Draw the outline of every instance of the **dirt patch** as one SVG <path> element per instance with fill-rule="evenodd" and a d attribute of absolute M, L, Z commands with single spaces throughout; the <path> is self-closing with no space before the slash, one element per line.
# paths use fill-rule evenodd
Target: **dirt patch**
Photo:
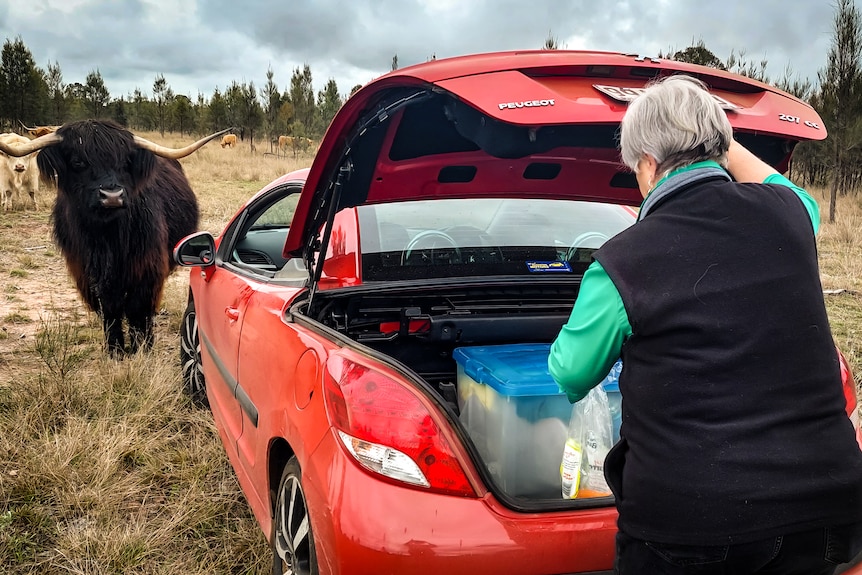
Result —
<path fill-rule="evenodd" d="M 92 321 L 91 314 L 80 299 L 66 269 L 64 261 L 51 236 L 51 227 L 48 208 L 35 211 L 14 211 L 0 214 L 0 296 L 0 356 L 5 357 L 24 348 L 32 349 L 34 337 L 46 322 L 71 319 L 78 321 Z"/>

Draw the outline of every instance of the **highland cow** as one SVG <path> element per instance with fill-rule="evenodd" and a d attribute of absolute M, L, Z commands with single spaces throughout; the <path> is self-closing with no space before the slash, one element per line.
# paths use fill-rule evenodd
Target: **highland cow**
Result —
<path fill-rule="evenodd" d="M 41 149 L 37 161 L 43 179 L 53 181 L 58 191 L 53 213 L 53 234 L 84 303 L 101 317 L 108 351 L 114 358 L 126 353 L 123 320 L 128 321 L 130 353 L 153 346 L 153 319 L 158 310 L 164 284 L 174 266 L 171 255 L 174 245 L 183 237 L 197 230 L 199 215 L 197 199 L 177 159 L 187 156 L 223 132 L 211 135 L 181 149 L 166 148 L 139 137 L 111 121 L 86 120 L 63 125 L 55 131 L 24 144 L 8 145 L 0 142 L 0 151 L 20 157 Z"/>

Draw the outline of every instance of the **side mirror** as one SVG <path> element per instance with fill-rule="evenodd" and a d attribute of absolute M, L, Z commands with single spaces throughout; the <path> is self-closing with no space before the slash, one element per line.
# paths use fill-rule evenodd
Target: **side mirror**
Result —
<path fill-rule="evenodd" d="M 208 232 L 198 232 L 182 239 L 176 246 L 173 251 L 173 259 L 179 266 L 186 267 L 209 267 L 215 263 L 215 241 L 213 236 Z"/>

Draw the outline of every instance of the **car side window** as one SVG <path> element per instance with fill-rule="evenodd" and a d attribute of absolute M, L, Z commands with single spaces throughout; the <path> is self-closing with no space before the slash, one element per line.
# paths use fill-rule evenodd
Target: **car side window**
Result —
<path fill-rule="evenodd" d="M 270 206 L 256 218 L 249 229 L 257 229 L 269 227 L 289 228 L 298 198 L 298 194 L 292 194 L 282 198 Z"/>
<path fill-rule="evenodd" d="M 232 238 L 232 245 L 224 254 L 224 261 L 255 273 L 273 274 L 284 266 L 288 259 L 282 255 L 285 242 L 301 188 L 297 187 L 290 187 L 278 192 L 274 192 L 257 204 L 250 206 Z"/>

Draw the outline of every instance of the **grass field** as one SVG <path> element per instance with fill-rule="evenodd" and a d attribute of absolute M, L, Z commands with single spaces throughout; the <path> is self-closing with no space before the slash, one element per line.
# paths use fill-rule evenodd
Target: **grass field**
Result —
<path fill-rule="evenodd" d="M 187 271 L 178 271 L 169 279 L 156 328 L 156 345 L 151 353 L 115 362 L 103 353 L 100 322 L 81 305 L 51 239 L 48 209 L 0 213 L 0 449 L 0 573 L 143 574 L 248 574 L 269 572 L 269 549 L 238 487 L 207 412 L 193 409 L 180 391 L 177 332 L 186 299 Z M 836 224 L 823 223 L 819 243 L 824 289 L 839 292 L 826 296 L 835 338 L 858 374 L 862 376 L 862 347 L 857 339 L 862 320 L 862 200 L 842 197 Z M 182 162 L 202 205 L 202 229 L 218 232 L 248 196 L 277 176 L 310 163 L 311 156 L 282 158 L 249 153 L 242 145 L 232 151 L 211 143 Z M 187 138 L 142 135 L 168 145 L 186 145 Z M 43 205 L 50 205 L 50 191 L 43 189 Z M 820 197 L 823 212 L 827 213 L 827 202 Z"/>
<path fill-rule="evenodd" d="M 156 324 L 156 343 L 152 352 L 115 363 L 102 351 L 101 323 L 81 304 L 51 238 L 48 207 L 37 210 L 0 212 L 0 417 L 0 573 L 145 574 L 253 574 L 270 572 L 269 548 L 240 491 L 208 412 L 193 409 L 180 391 L 177 332 L 186 300 L 188 271 L 177 271 L 169 280 Z M 201 228 L 218 232 L 246 199 L 274 178 L 311 162 L 310 154 L 295 159 L 250 153 L 241 143 L 233 151 L 211 143 L 182 162 L 201 203 Z M 175 147 L 189 143 L 188 139 L 141 135 Z M 42 188 L 42 205 L 50 205 L 52 192 Z"/>

